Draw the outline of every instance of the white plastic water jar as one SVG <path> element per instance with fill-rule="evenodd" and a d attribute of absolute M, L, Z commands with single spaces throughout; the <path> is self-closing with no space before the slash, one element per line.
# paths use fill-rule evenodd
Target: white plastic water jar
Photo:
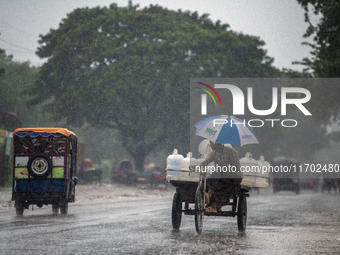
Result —
<path fill-rule="evenodd" d="M 256 182 L 256 177 L 257 173 L 256 173 L 258 165 L 257 161 L 254 159 L 253 159 L 251 154 L 249 153 L 251 152 L 247 152 L 245 156 L 246 157 L 241 158 L 240 160 L 240 164 L 243 168 L 243 178 L 241 184 L 242 185 L 246 186 L 251 187 L 255 186 Z"/>
<path fill-rule="evenodd" d="M 270 163 L 264 160 L 264 156 L 260 156 L 260 160 L 258 161 L 257 161 L 259 169 L 261 170 L 258 174 L 257 172 L 257 176 L 267 178 L 269 178 L 270 164 Z"/>
<path fill-rule="evenodd" d="M 257 161 L 259 169 L 262 171 L 258 172 L 256 177 L 255 184 L 256 187 L 268 187 L 269 185 L 268 178 L 269 180 L 269 171 L 270 163 L 264 160 L 264 156 L 260 156 L 260 160 L 258 161 Z"/>
<path fill-rule="evenodd" d="M 171 175 L 179 175 L 182 167 L 182 162 L 184 158 L 181 154 L 178 154 L 178 150 L 176 149 L 174 149 L 173 154 L 169 155 L 167 159 L 167 163 L 166 170 L 169 172 L 166 174 Z"/>
<path fill-rule="evenodd" d="M 190 153 L 187 153 L 187 157 L 184 158 L 182 162 L 181 169 L 183 171 L 189 171 L 189 167 L 196 159 L 195 160 L 192 156 L 192 152 L 188 152 Z"/>

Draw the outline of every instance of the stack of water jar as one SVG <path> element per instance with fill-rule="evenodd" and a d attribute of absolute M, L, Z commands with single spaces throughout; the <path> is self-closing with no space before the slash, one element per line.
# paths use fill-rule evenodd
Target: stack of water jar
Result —
<path fill-rule="evenodd" d="M 168 181 L 181 181 L 198 182 L 198 173 L 194 172 L 190 172 L 189 166 L 199 166 L 204 160 L 208 154 L 207 151 L 200 150 L 201 158 L 197 159 L 192 157 L 192 153 L 190 151 L 185 158 L 180 154 L 178 154 L 178 150 L 174 149 L 173 153 L 167 157 L 167 164 L 166 168 L 167 172 L 167 177 L 166 177 Z M 240 159 L 241 170 L 243 174 L 243 179 L 240 185 L 251 187 L 268 187 L 269 172 L 269 168 L 270 164 L 266 161 L 265 161 L 263 156 L 260 156 L 260 160 L 255 160 L 250 152 L 246 152 L 246 156 Z M 209 165 L 213 165 L 212 161 Z"/>
<path fill-rule="evenodd" d="M 269 172 L 269 168 L 270 164 L 266 161 L 264 161 L 264 156 L 260 156 L 260 160 L 255 160 L 249 152 L 248 151 L 244 157 L 240 159 L 241 170 L 243 173 L 243 179 L 241 183 L 241 185 L 247 186 L 250 187 L 268 187 Z"/>
<path fill-rule="evenodd" d="M 167 164 L 166 168 L 167 172 L 167 180 L 170 181 L 184 181 L 197 182 L 198 180 L 198 174 L 194 172 L 190 172 L 189 168 L 190 164 L 192 166 L 196 166 L 200 164 L 204 159 L 197 159 L 192 157 L 192 153 L 191 152 L 187 153 L 187 157 L 185 159 L 180 153 L 179 155 L 177 149 L 174 149 L 173 154 L 168 156 L 167 160 Z"/>

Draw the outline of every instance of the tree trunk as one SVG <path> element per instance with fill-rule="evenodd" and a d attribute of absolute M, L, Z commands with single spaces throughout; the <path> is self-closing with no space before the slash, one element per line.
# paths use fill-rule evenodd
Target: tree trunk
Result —
<path fill-rule="evenodd" d="M 137 154 L 133 155 L 135 163 L 135 169 L 139 172 L 140 172 L 144 171 L 145 159 L 146 156 L 145 153 L 135 153 Z"/>

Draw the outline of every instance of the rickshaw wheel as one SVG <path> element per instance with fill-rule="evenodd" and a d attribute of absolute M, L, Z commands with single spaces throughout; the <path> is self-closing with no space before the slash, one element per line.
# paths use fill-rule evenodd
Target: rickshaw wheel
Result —
<path fill-rule="evenodd" d="M 62 203 L 64 204 L 60 206 L 60 213 L 65 215 L 66 214 L 68 213 L 68 203 L 66 202 L 64 203 Z"/>
<path fill-rule="evenodd" d="M 238 202 L 238 207 L 237 218 L 238 228 L 239 232 L 245 232 L 246 228 L 247 216 L 247 204 L 246 197 L 244 196 L 240 196 Z"/>
<path fill-rule="evenodd" d="M 201 234 L 203 226 L 204 210 L 205 212 L 204 206 L 205 208 L 204 197 L 204 190 L 199 186 L 198 186 L 196 191 L 195 200 L 195 224 L 196 230 L 198 234 Z"/>
<path fill-rule="evenodd" d="M 22 216 L 24 211 L 24 207 L 22 201 L 21 203 L 21 199 L 16 198 L 15 203 L 16 215 L 18 216 Z"/>
<path fill-rule="evenodd" d="M 57 204 L 52 204 L 52 213 L 54 214 L 58 214 L 59 210 L 59 205 Z"/>
<path fill-rule="evenodd" d="M 16 206 L 16 215 L 18 216 L 22 216 L 24 211 L 24 207 L 20 205 L 21 206 Z"/>
<path fill-rule="evenodd" d="M 176 192 L 174 195 L 173 199 L 172 210 L 172 223 L 173 229 L 178 230 L 179 230 L 181 224 L 182 212 L 182 202 L 180 198 L 180 193 Z"/>

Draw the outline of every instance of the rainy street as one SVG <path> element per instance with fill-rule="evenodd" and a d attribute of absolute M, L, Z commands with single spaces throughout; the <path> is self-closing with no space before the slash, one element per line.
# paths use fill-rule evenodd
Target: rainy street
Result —
<path fill-rule="evenodd" d="M 340 21 L 340 0 L 251 1 L 241 0 L 193 1 L 126 0 L 46 1 L 31 0 L 19 1 L 0 0 L 0 255 L 121 255 L 178 255 L 273 255 L 340 254 Z"/>
<path fill-rule="evenodd" d="M 194 220 L 194 216 L 183 215 L 180 231 L 173 231 L 171 223 L 172 189 L 149 196 L 138 195 L 149 191 L 130 188 L 135 190 L 136 194 L 126 194 L 121 197 L 115 197 L 115 194 L 94 197 L 90 201 L 81 200 L 69 205 L 69 211 L 67 215 L 60 215 L 53 216 L 51 208 L 47 206 L 26 210 L 23 217 L 16 217 L 14 207 L 0 209 L 0 240 L 1 254 L 313 254 L 338 254 L 340 246 L 340 195 L 304 191 L 297 196 L 292 192 L 281 192 L 274 194 L 269 190 L 261 190 L 259 194 L 253 191 L 248 199 L 248 220 L 246 234 L 238 234 L 236 218 L 226 217 L 205 217 L 202 235 L 196 235 Z M 86 195 L 78 192 L 79 197 Z M 84 186 L 80 188 L 85 190 Z"/>

